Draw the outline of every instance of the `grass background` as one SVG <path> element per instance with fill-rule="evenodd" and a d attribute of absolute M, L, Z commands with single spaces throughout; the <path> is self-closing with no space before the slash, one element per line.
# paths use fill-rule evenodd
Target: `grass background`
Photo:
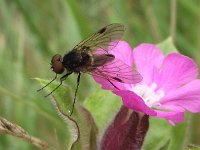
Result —
<path fill-rule="evenodd" d="M 61 119 L 57 115 L 48 98 L 44 98 L 45 93 L 37 93 L 36 90 L 41 87 L 33 78 L 38 77 L 51 79 L 54 75 L 50 69 L 50 59 L 55 53 L 64 54 L 73 48 L 73 46 L 92 33 L 104 26 L 111 23 L 118 22 L 124 24 L 126 28 L 124 39 L 128 41 L 133 47 L 143 42 L 159 43 L 168 37 L 172 36 L 175 44 L 180 52 L 193 58 L 200 66 L 200 13 L 199 9 L 200 5 L 200 1 L 176 0 L 103 0 L 99 1 L 95 0 L 48 0 L 44 1 L 38 0 L 31 1 L 23 0 L 0 0 L 0 116 L 4 117 L 11 121 L 16 123 L 24 128 L 32 135 L 36 136 L 61 149 L 65 147 L 65 125 Z M 6 135 L 0 135 L 0 149 L 12 150 L 23 149 L 38 149 L 31 145 L 17 138 Z M 83 101 L 92 92 L 99 86 L 86 74 L 82 79 L 78 95 L 79 101 Z M 191 116 L 190 130 L 188 137 L 191 143 L 200 145 L 200 115 L 196 114 Z M 75 76 L 72 76 L 65 82 L 75 88 Z"/>

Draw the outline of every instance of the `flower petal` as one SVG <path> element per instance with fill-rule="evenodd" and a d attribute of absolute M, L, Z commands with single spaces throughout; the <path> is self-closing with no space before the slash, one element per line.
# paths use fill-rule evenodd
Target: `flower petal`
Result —
<path fill-rule="evenodd" d="M 196 79 L 197 80 L 192 81 L 185 85 L 175 90 L 166 96 L 160 101 L 163 108 L 172 110 L 182 110 L 186 109 L 191 112 L 195 113 L 196 112 L 200 112 L 200 80 Z"/>
<path fill-rule="evenodd" d="M 164 59 L 163 64 L 161 68 L 160 72 L 158 76 L 154 76 L 154 82 L 156 82 L 159 88 L 165 91 L 166 92 L 170 92 L 191 81 L 194 79 L 196 79 L 198 75 L 198 69 L 196 63 L 190 58 L 186 56 L 176 53 L 171 53 Z"/>
<path fill-rule="evenodd" d="M 132 66 L 134 61 L 132 57 L 133 53 L 132 49 L 128 43 L 124 41 L 119 41 L 119 42 L 116 47 L 111 50 L 109 50 L 109 53 L 115 55 L 116 58 L 122 61 L 129 66 L 133 67 Z"/>
<path fill-rule="evenodd" d="M 107 90 L 116 90 L 116 89 L 107 79 L 100 77 L 99 77 L 95 75 L 93 75 L 93 78 L 97 83 L 101 84 L 102 88 L 102 89 Z M 119 82 L 111 81 L 116 87 L 123 90 L 127 89 L 125 84 Z"/>
<path fill-rule="evenodd" d="M 174 125 L 174 121 L 175 123 L 179 123 L 183 121 L 184 121 L 184 112 L 166 112 L 155 110 L 157 113 L 158 114 L 154 117 L 160 118 L 164 118 L 168 120 L 171 125 Z"/>
<path fill-rule="evenodd" d="M 170 124 L 173 125 L 174 125 L 174 121 L 175 123 L 179 123 L 183 121 L 184 119 L 184 112 L 167 112 L 156 110 L 154 110 L 150 108 L 146 105 L 142 99 L 133 92 L 124 90 L 119 90 L 121 91 L 114 91 L 112 92 L 122 97 L 123 104 L 128 108 L 138 112 L 143 112 L 145 114 L 159 118 L 164 118 L 169 121 Z"/>
<path fill-rule="evenodd" d="M 135 48 L 133 52 L 133 58 L 136 65 L 137 70 L 141 75 L 143 78 L 143 82 L 148 84 L 148 83 L 152 82 L 152 77 L 154 72 L 154 68 L 159 68 L 161 65 L 163 61 L 164 57 L 163 53 L 161 52 L 159 48 L 152 44 L 141 44 Z"/>
<path fill-rule="evenodd" d="M 142 112 L 148 115 L 154 116 L 155 114 L 156 116 L 156 112 L 147 106 L 141 98 L 141 97 L 138 96 L 138 95 L 131 91 L 123 90 L 119 90 L 121 91 L 113 91 L 113 93 L 115 93 L 117 95 L 121 96 L 122 98 L 123 103 L 126 107 L 138 112 Z"/>

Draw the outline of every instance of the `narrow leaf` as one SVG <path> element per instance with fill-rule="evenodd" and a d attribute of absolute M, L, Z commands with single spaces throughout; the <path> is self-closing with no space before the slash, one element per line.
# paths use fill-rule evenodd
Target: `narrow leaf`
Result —
<path fill-rule="evenodd" d="M 51 95 L 52 98 L 51 101 L 53 104 L 58 113 L 65 122 L 67 125 L 67 129 L 66 134 L 70 134 L 69 135 L 67 139 L 67 149 L 74 149 L 91 150 L 97 147 L 96 144 L 96 139 L 97 129 L 93 119 L 90 114 L 84 107 L 80 106 L 77 101 L 74 109 L 74 113 L 70 117 L 70 112 L 72 108 L 73 99 L 71 95 L 71 89 L 70 87 L 66 85 L 62 85 L 54 92 Z M 48 93 L 55 89 L 59 84 L 58 82 L 54 82 L 45 88 Z M 36 80 L 40 82 L 43 86 L 46 85 L 49 81 L 36 78 Z"/>

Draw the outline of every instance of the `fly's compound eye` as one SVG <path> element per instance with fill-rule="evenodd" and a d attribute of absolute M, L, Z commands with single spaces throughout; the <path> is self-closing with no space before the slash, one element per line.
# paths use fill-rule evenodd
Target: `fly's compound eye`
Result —
<path fill-rule="evenodd" d="M 57 54 L 53 56 L 51 62 L 52 67 L 51 65 L 51 67 L 53 71 L 57 74 L 62 74 L 64 71 L 64 67 L 62 63 L 62 56 L 58 54 Z"/>
<path fill-rule="evenodd" d="M 53 63 L 57 61 L 61 61 L 60 62 L 62 61 L 62 56 L 58 54 L 56 54 L 52 57 L 51 62 L 52 63 Z"/>

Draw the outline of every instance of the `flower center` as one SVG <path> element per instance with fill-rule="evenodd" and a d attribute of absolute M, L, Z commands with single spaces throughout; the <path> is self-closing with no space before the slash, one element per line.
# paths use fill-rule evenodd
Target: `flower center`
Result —
<path fill-rule="evenodd" d="M 141 97 L 142 97 L 142 98 L 147 106 L 152 107 L 156 105 L 159 105 L 159 101 L 163 96 L 164 98 L 164 94 L 165 94 L 163 90 L 159 90 L 155 88 L 157 88 L 157 84 L 155 83 L 150 84 L 152 85 L 148 85 L 143 83 L 139 83 L 135 85 L 132 89 L 133 93 L 134 92 Z"/>

